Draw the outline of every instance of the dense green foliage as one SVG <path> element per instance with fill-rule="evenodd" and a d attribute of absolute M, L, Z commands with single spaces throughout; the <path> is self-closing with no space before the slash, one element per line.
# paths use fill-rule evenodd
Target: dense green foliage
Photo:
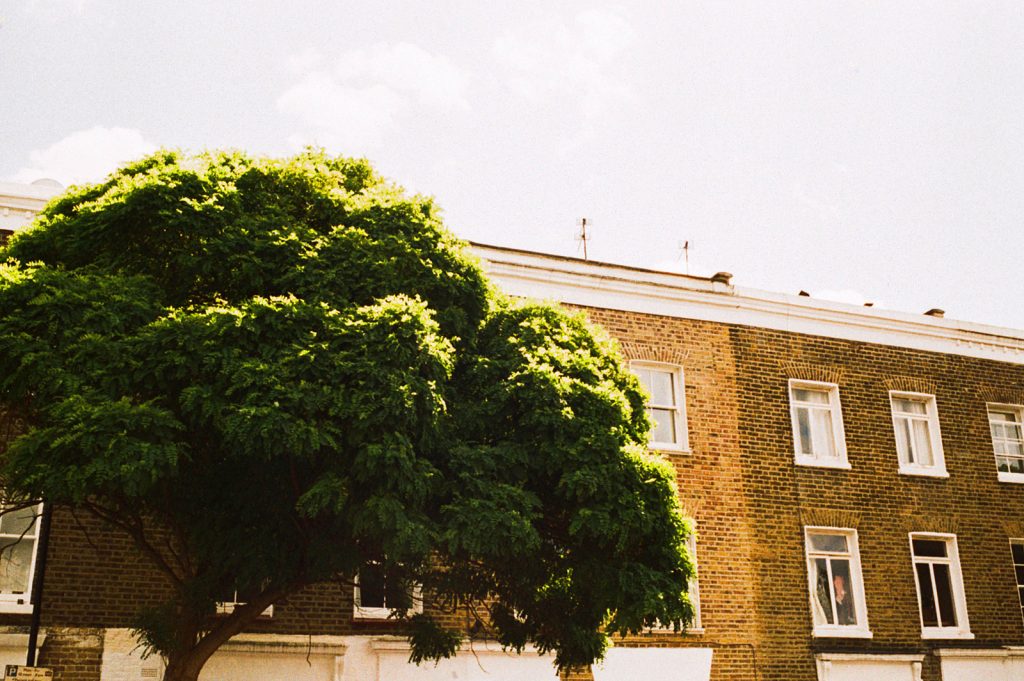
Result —
<path fill-rule="evenodd" d="M 677 506 L 672 469 L 643 450 L 649 426 L 640 389 L 611 345 L 581 319 L 551 306 L 510 302 L 493 292 L 479 268 L 445 229 L 431 200 L 408 196 L 376 175 L 365 161 L 332 158 L 312 151 L 286 160 L 254 159 L 235 152 L 189 157 L 164 151 L 123 168 L 101 184 L 79 188 L 56 200 L 0 254 L 0 402 L 28 426 L 6 451 L 2 479 L 12 492 L 90 511 L 129 533 L 170 582 L 172 599 L 139 615 L 144 641 L 171 660 L 198 660 L 195 673 L 216 646 L 276 600 L 314 582 L 350 578 L 368 561 L 383 561 L 422 585 L 439 606 L 480 612 L 482 625 L 512 648 L 533 641 L 565 667 L 589 663 L 603 654 L 609 632 L 635 631 L 657 623 L 681 626 L 692 613 L 683 589 L 691 570 L 684 548 L 688 527 Z M 429 609 L 409 620 L 415 660 L 451 655 L 460 637 L 439 624 Z M 252 595 L 251 605 L 217 621 L 208 618 L 218 597 L 236 587 Z"/>

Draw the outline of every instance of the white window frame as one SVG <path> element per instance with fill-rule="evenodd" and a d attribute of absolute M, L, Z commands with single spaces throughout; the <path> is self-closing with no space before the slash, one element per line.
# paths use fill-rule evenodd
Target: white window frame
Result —
<path fill-rule="evenodd" d="M 1022 617 L 1024 617 L 1024 579 L 1018 577 L 1017 568 L 1024 570 L 1024 562 L 1018 563 L 1013 555 L 1013 546 L 1021 546 L 1024 551 L 1024 538 L 1010 538 L 1011 552 L 1011 563 L 1014 568 L 1014 575 L 1018 599 L 1020 604 Z"/>
<path fill-rule="evenodd" d="M 974 639 L 970 628 L 964 588 L 959 557 L 957 538 L 955 534 L 928 532 L 912 532 L 908 534 L 912 570 L 916 588 L 922 634 L 922 639 Z M 949 566 L 951 589 L 955 612 L 958 625 L 951 627 L 935 626 L 925 626 L 923 615 L 922 593 L 917 571 L 917 564 L 944 564 Z M 942 541 L 946 543 L 946 557 L 918 557 L 914 555 L 913 543 L 915 539 Z M 936 614 L 940 613 L 936 602 Z M 936 598 L 934 587 L 932 598 Z"/>
<path fill-rule="evenodd" d="M 245 605 L 248 601 L 241 600 L 237 589 L 234 589 L 232 599 L 228 601 L 217 601 L 215 611 L 217 615 L 227 615 L 233 613 L 237 606 Z M 274 607 L 272 603 L 257 617 L 264 618 L 268 618 L 273 616 Z"/>
<path fill-rule="evenodd" d="M 889 391 L 890 405 L 899 470 L 899 474 L 908 475 L 949 478 L 945 463 L 936 396 L 932 394 L 903 391 Z M 925 412 L 923 416 L 928 425 L 929 439 L 932 448 L 933 464 L 926 466 L 915 463 L 904 463 L 902 459 L 901 452 L 898 419 L 911 418 L 921 420 L 922 415 L 902 413 L 896 411 L 894 399 L 906 399 L 925 403 Z"/>
<path fill-rule="evenodd" d="M 704 632 L 701 616 L 699 573 L 699 562 L 697 556 L 697 539 L 695 527 L 687 539 L 687 548 L 692 559 L 693 573 L 688 583 L 688 594 L 693 606 L 694 618 L 686 630 L 689 633 L 698 634 Z"/>
<path fill-rule="evenodd" d="M 799 465 L 845 469 L 852 469 L 848 461 L 839 390 L 839 386 L 835 383 L 795 379 L 788 379 L 788 391 L 795 462 Z M 798 408 L 822 409 L 823 405 L 811 403 L 801 403 L 796 399 L 794 390 L 802 389 L 828 393 L 828 409 L 831 413 L 832 435 L 836 456 L 832 458 L 817 454 L 806 455 L 802 451 L 798 415 Z"/>
<path fill-rule="evenodd" d="M 805 564 L 807 572 L 809 603 L 814 637 L 845 638 L 873 638 L 869 627 L 863 575 L 859 550 L 857 529 L 823 526 L 804 526 Z M 854 581 L 853 590 L 857 620 L 856 625 L 816 624 L 813 611 L 818 605 L 815 600 L 817 593 L 817 586 L 812 562 L 817 558 L 830 558 L 848 556 L 851 577 Z M 820 551 L 812 549 L 810 538 L 812 534 L 842 535 L 846 537 L 848 550 L 846 554 Z"/>
<path fill-rule="evenodd" d="M 359 573 L 357 572 L 354 578 L 353 587 L 353 616 L 357 619 L 374 619 L 381 620 L 390 618 L 393 611 L 390 607 L 362 607 L 361 602 L 361 592 L 359 584 Z M 423 613 L 423 604 L 422 589 L 419 584 L 414 584 L 411 588 L 410 599 L 412 606 L 405 612 Z"/>
<path fill-rule="evenodd" d="M 685 379 L 683 369 L 680 365 L 659 362 L 645 361 L 630 361 L 630 370 L 635 374 L 638 369 L 642 369 L 670 373 L 673 377 L 673 395 L 676 405 L 664 405 L 645 402 L 645 408 L 670 409 L 674 411 L 674 424 L 678 442 L 661 442 L 653 440 L 654 432 L 650 433 L 652 438 L 648 445 L 649 449 L 656 451 L 667 451 L 687 453 L 691 452 L 689 441 L 685 394 Z"/>
<path fill-rule="evenodd" d="M 1020 405 L 1003 403 L 986 403 L 986 410 L 988 418 L 990 438 L 993 421 L 991 417 L 993 410 L 1014 413 L 1017 419 L 1017 423 L 1024 426 L 1024 406 Z M 993 437 L 992 441 L 993 453 L 996 458 L 997 475 L 999 482 L 1020 483 L 1024 483 L 1024 474 L 1018 473 L 1000 471 L 998 468 L 999 463 L 998 458 L 1008 456 L 1004 454 L 999 454 L 995 452 L 995 441 Z"/>
<path fill-rule="evenodd" d="M 0 613 L 10 613 L 14 614 L 31 613 L 33 609 L 31 599 L 34 585 L 36 566 L 38 557 L 40 520 L 42 515 L 43 504 L 38 504 L 35 508 L 35 518 L 29 531 L 19 535 L 4 533 L 0 533 L 0 546 L 13 545 L 30 539 L 33 543 L 32 554 L 25 593 L 21 594 L 0 592 Z"/>

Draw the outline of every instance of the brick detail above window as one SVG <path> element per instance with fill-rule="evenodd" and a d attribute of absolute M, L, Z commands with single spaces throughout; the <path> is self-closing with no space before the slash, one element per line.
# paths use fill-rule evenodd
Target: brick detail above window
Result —
<path fill-rule="evenodd" d="M 919 377 L 897 376 L 891 376 L 883 379 L 882 383 L 887 390 L 892 391 L 922 393 L 924 394 L 935 395 L 937 391 L 935 382 L 927 379 L 923 379 Z"/>
<path fill-rule="evenodd" d="M 622 352 L 628 360 L 637 361 L 659 362 L 681 366 L 685 366 L 687 358 L 690 354 L 688 350 L 668 348 L 642 342 L 630 341 L 625 341 L 621 343 Z"/>
<path fill-rule="evenodd" d="M 844 368 L 812 364 L 804 362 L 790 361 L 783 361 L 779 363 L 785 375 L 792 379 L 797 379 L 805 381 L 814 381 L 838 384 L 842 383 L 845 373 Z"/>
<path fill-rule="evenodd" d="M 821 508 L 805 507 L 800 509 L 800 521 L 803 526 L 836 527 L 841 527 L 851 529 L 858 529 L 862 513 L 858 511 Z"/>

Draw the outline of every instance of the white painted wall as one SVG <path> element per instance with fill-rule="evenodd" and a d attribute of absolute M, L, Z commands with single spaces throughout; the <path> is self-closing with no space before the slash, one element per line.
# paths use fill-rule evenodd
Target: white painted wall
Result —
<path fill-rule="evenodd" d="M 943 650 L 939 651 L 943 681 L 1021 681 L 1024 677 L 1024 648 L 1007 648 L 1003 649 L 979 650 Z"/>
<path fill-rule="evenodd" d="M 709 648 L 615 648 L 609 650 L 604 661 L 592 668 L 595 681 L 708 681 L 710 677 L 713 651 Z"/>

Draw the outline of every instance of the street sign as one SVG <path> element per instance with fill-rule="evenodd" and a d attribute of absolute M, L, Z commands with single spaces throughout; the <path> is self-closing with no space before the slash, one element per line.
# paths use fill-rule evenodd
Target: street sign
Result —
<path fill-rule="evenodd" d="M 52 681 L 53 677 L 53 673 L 52 669 L 40 667 L 32 667 L 17 665 L 6 665 L 4 679 L 6 681 L 32 681 L 45 680 Z"/>

